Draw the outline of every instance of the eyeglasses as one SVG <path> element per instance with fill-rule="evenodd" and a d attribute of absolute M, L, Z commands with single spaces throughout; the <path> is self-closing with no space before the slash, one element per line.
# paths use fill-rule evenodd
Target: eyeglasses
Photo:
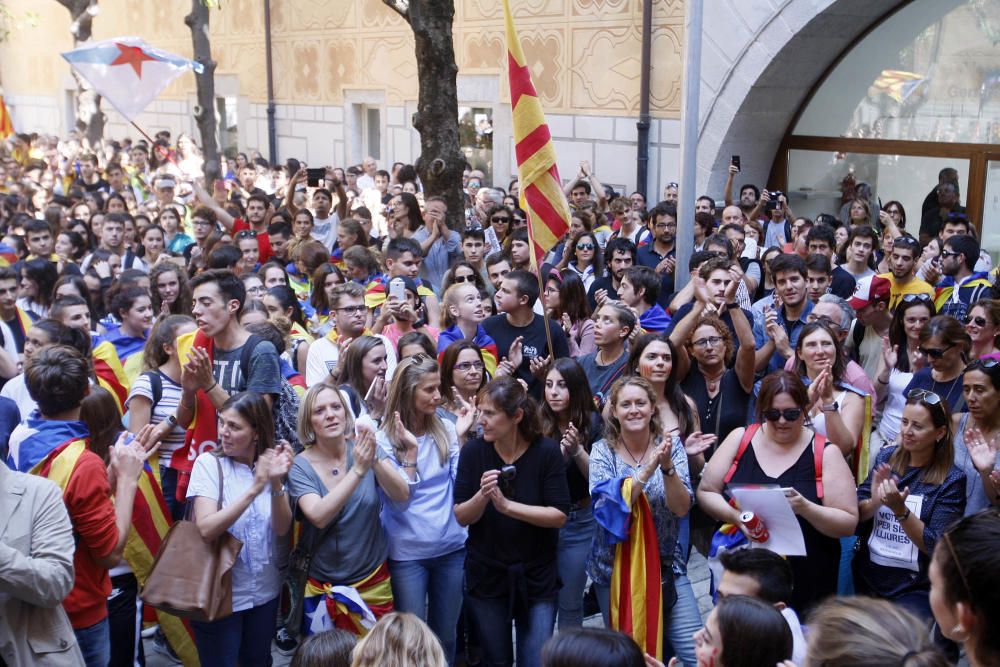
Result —
<path fill-rule="evenodd" d="M 916 388 L 908 391 L 907 398 L 910 400 L 919 400 L 931 405 L 939 405 L 942 400 L 938 394 L 929 390 Z"/>
<path fill-rule="evenodd" d="M 802 416 L 803 410 L 800 408 L 791 408 L 783 410 L 779 410 L 773 408 L 762 411 L 762 415 L 767 421 L 776 422 L 783 417 L 786 422 L 793 422 L 797 420 Z"/>
<path fill-rule="evenodd" d="M 985 318 L 978 316 L 974 317 L 970 315 L 964 319 L 964 324 L 969 325 L 974 323 L 977 327 L 983 327 L 987 326 L 988 322 Z"/>
<path fill-rule="evenodd" d="M 676 182 L 668 182 L 666 185 L 667 188 L 678 188 L 679 186 L 680 185 Z"/>
<path fill-rule="evenodd" d="M 472 283 L 474 282 L 474 275 L 470 274 L 470 275 L 457 276 L 453 276 L 452 280 L 452 284 L 456 284 L 463 283 L 467 282 Z"/>
<path fill-rule="evenodd" d="M 902 213 L 899 209 L 895 208 L 891 209 L 887 209 L 886 212 L 891 215 L 897 217 L 902 215 Z"/>
<path fill-rule="evenodd" d="M 929 348 L 919 347 L 918 352 L 923 355 L 932 359 L 941 359 L 945 353 L 954 347 L 954 345 L 949 345 L 943 348 Z"/>
<path fill-rule="evenodd" d="M 585 250 L 583 251 L 591 250 L 591 251 L 595 249 L 595 245 L 592 243 L 580 243 L 582 244 L 577 244 L 576 249 L 579 250 Z"/>
<path fill-rule="evenodd" d="M 943 250 L 940 254 L 940 258 L 956 257 L 964 253 Z"/>
<path fill-rule="evenodd" d="M 962 373 L 980 369 L 991 369 L 1000 364 L 1000 361 L 992 358 L 985 359 L 977 359 L 968 364 Z"/>
<path fill-rule="evenodd" d="M 493 223 L 509 224 L 511 218 L 507 216 L 492 216 L 489 220 Z"/>
<path fill-rule="evenodd" d="M 927 294 L 925 293 L 921 293 L 917 294 L 909 294 L 901 296 L 901 300 L 906 303 L 923 302 L 929 302 L 933 299 Z"/>
<path fill-rule="evenodd" d="M 212 226 L 213 223 L 207 220 L 195 218 L 191 221 L 194 226 Z"/>
<path fill-rule="evenodd" d="M 244 290 L 248 293 L 253 294 L 260 294 L 265 292 L 265 288 L 262 286 L 255 286 L 253 287 L 248 287 Z"/>
<path fill-rule="evenodd" d="M 893 239 L 893 246 L 919 248 L 919 242 L 915 239 L 911 237 L 905 236 L 901 236 Z"/>
<path fill-rule="evenodd" d="M 808 323 L 821 323 L 837 331 L 841 330 L 840 323 L 833 320 L 827 316 L 819 316 L 811 314 L 807 318 Z"/>
<path fill-rule="evenodd" d="M 711 337 L 702 338 L 691 342 L 692 347 L 699 348 L 706 348 L 713 347 L 721 343 L 723 339 L 717 336 L 709 336 Z"/>
<path fill-rule="evenodd" d="M 239 240 L 247 239 L 248 238 L 255 239 L 257 235 L 256 231 L 248 230 L 242 230 L 236 234 L 236 239 Z"/>
<path fill-rule="evenodd" d="M 454 365 L 455 370 L 465 373 L 471 370 L 482 372 L 485 367 L 484 363 L 480 361 L 475 361 L 471 362 L 461 362 Z"/>
<path fill-rule="evenodd" d="M 363 313 L 367 311 L 367 306 L 363 305 L 358 305 L 354 306 L 350 306 L 337 308 L 335 310 L 339 312 L 345 312 L 351 314 L 359 314 Z"/>
<path fill-rule="evenodd" d="M 654 225 L 654 229 L 659 231 L 670 229 L 676 229 L 677 225 L 676 223 L 658 223 Z"/>

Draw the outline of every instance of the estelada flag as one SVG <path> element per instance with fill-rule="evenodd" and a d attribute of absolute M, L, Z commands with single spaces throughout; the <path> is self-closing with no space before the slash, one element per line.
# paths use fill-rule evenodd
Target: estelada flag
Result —
<path fill-rule="evenodd" d="M 536 262 L 540 263 L 544 256 L 569 229 L 570 214 L 557 169 L 555 148 L 515 28 L 508 0 L 504 0 L 504 6 L 510 90 L 516 155 L 520 185 L 520 206 L 527 212 L 529 237 L 532 241 Z"/>
<path fill-rule="evenodd" d="M 103 341 L 92 350 L 94 370 L 99 385 L 108 390 L 112 395 L 116 402 L 120 415 L 125 415 L 125 404 L 128 396 L 130 384 L 114 345 L 108 341 Z"/>
<path fill-rule="evenodd" d="M 201 64 L 153 47 L 138 37 L 120 37 L 98 42 L 88 43 L 76 49 L 61 54 L 76 72 L 90 83 L 94 89 L 130 121 L 135 119 L 174 79 L 189 70 L 202 74 L 204 68 Z"/>
<path fill-rule="evenodd" d="M 0 139 L 5 139 L 14 134 L 14 130 L 11 117 L 6 107 L 2 93 L 0 95 Z"/>

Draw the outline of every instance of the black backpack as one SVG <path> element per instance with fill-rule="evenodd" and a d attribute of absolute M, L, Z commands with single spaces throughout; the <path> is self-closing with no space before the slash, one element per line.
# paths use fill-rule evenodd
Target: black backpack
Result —
<path fill-rule="evenodd" d="M 282 375 L 280 379 L 281 389 L 274 401 L 272 411 L 276 429 L 275 436 L 276 440 L 287 440 L 297 454 L 301 452 L 303 448 L 297 434 L 297 415 L 299 407 L 299 397 L 292 385 Z M 251 334 L 244 345 L 240 356 L 240 367 L 245 391 L 251 357 L 257 344 L 266 339 L 255 334 Z"/>

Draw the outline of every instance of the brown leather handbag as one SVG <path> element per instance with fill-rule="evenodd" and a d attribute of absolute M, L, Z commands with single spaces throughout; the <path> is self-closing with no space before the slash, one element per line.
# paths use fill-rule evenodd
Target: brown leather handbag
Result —
<path fill-rule="evenodd" d="M 212 541 L 205 541 L 194 521 L 182 520 L 174 523 L 163 540 L 141 594 L 142 602 L 161 611 L 183 618 L 200 621 L 216 621 L 232 614 L 232 569 L 244 544 L 227 531 Z M 216 457 L 219 474 L 219 489 L 218 510 L 222 509 L 224 482 L 221 461 Z"/>

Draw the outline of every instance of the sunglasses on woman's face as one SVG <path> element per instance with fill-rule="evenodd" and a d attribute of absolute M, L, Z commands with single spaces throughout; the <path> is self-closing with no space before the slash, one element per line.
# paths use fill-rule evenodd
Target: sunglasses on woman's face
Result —
<path fill-rule="evenodd" d="M 919 347 L 917 352 L 927 357 L 933 359 L 941 359 L 946 352 L 951 349 L 955 345 L 950 345 L 943 348 L 929 348 Z"/>
<path fill-rule="evenodd" d="M 474 282 L 474 276 L 470 274 L 471 275 L 454 276 L 452 280 L 452 284 L 456 284 L 468 282 Z"/>
<path fill-rule="evenodd" d="M 507 224 L 510 222 L 510 218 L 506 216 L 494 216 L 490 218 L 491 223 Z"/>
<path fill-rule="evenodd" d="M 581 244 L 577 244 L 576 249 L 586 251 L 591 250 L 591 251 L 595 249 L 594 244 L 590 243 L 583 243 Z"/>
<path fill-rule="evenodd" d="M 801 417 L 803 412 L 801 408 L 792 408 L 781 410 L 772 408 L 762 412 L 762 415 L 767 421 L 776 422 L 783 417 L 786 422 L 793 422 L 797 420 Z"/>
<path fill-rule="evenodd" d="M 987 326 L 988 322 L 985 318 L 977 316 L 975 317 L 971 316 L 967 316 L 964 320 L 964 324 L 968 325 L 973 324 L 979 327 L 983 327 Z"/>

